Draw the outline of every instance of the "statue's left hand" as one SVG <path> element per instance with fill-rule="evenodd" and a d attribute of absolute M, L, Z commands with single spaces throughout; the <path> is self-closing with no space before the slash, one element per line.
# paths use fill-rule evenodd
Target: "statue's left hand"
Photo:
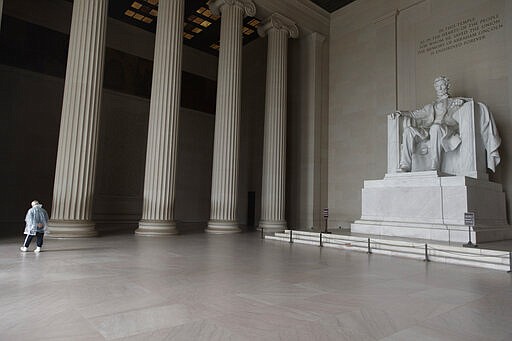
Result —
<path fill-rule="evenodd" d="M 465 102 L 465 100 L 460 98 L 456 98 L 456 100 L 455 98 L 453 104 L 457 106 L 462 106 Z"/>

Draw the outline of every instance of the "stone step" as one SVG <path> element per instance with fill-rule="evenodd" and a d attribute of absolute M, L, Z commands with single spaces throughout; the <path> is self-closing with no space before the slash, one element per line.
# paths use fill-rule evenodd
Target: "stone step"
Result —
<path fill-rule="evenodd" d="M 450 264 L 462 265 L 506 271 L 510 271 L 510 257 L 509 252 L 476 248 L 469 248 L 431 243 L 427 243 L 427 253 L 429 261 Z M 425 260 L 425 243 L 400 240 L 374 238 L 370 238 L 370 249 L 373 254 L 378 254 L 408 258 L 420 260 Z M 344 250 L 362 252 L 368 252 L 368 238 L 362 237 L 333 234 L 322 234 L 322 246 Z M 315 232 L 301 231 L 292 230 L 292 237 L 293 243 L 320 246 L 320 234 Z M 265 239 L 286 242 L 290 242 L 290 230 L 265 236 Z"/>

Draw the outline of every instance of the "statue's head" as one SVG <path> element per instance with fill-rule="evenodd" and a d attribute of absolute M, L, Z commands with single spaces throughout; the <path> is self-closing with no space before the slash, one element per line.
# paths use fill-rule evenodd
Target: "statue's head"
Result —
<path fill-rule="evenodd" d="M 450 87 L 450 82 L 448 78 L 444 76 L 438 76 L 434 81 L 434 87 L 438 96 L 442 96 L 448 94 Z"/>
<path fill-rule="evenodd" d="M 31 202 L 31 206 L 33 207 L 40 204 L 39 203 L 37 200 L 35 200 Z"/>

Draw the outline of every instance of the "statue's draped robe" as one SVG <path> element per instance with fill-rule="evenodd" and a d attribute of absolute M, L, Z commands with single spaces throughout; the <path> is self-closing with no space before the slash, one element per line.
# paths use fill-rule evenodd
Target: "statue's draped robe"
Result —
<path fill-rule="evenodd" d="M 498 150 L 501 143 L 501 139 L 498 133 L 495 122 L 493 117 L 489 111 L 486 105 L 478 102 L 479 112 L 480 112 L 479 123 L 479 127 L 483 143 L 486 150 L 487 160 L 487 168 L 491 169 L 494 173 L 496 167 L 500 162 L 500 156 Z"/>

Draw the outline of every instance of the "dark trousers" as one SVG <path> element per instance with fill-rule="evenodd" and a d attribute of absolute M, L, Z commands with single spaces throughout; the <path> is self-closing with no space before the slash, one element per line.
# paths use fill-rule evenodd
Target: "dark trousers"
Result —
<path fill-rule="evenodd" d="M 42 247 L 43 243 L 44 231 L 43 233 L 37 232 L 36 233 L 36 244 L 38 247 Z M 28 248 L 34 236 L 28 234 L 25 240 L 24 246 Z"/>

